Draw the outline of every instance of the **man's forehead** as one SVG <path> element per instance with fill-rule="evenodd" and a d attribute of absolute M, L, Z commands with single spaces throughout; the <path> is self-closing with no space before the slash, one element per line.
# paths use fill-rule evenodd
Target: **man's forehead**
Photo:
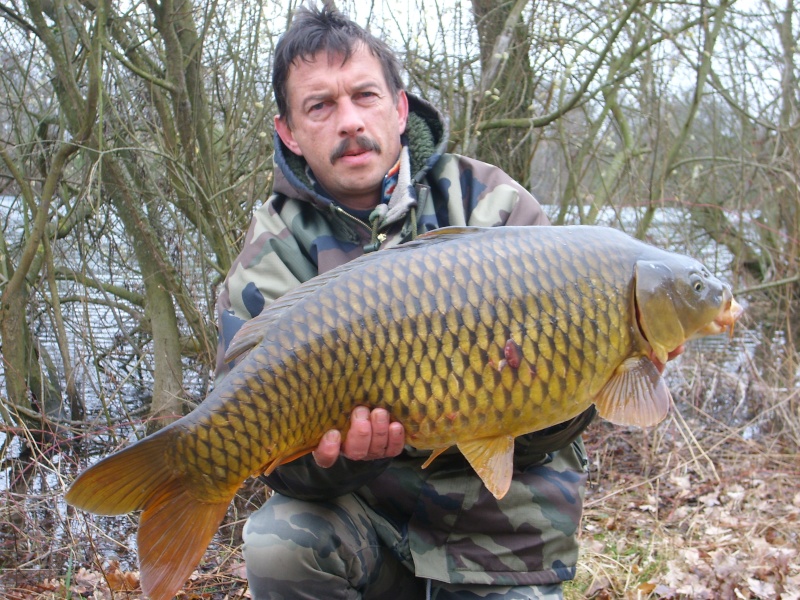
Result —
<path fill-rule="evenodd" d="M 326 91 L 333 87 L 337 87 L 344 82 L 346 86 L 353 86 L 360 89 L 372 86 L 387 87 L 383 70 L 378 63 L 378 59 L 373 56 L 369 51 L 365 49 L 366 55 L 351 55 L 346 61 L 340 53 L 332 55 L 326 51 L 321 51 L 311 59 L 295 60 L 290 68 L 288 76 L 290 84 L 287 89 L 289 98 L 301 99 L 309 95 L 313 95 L 318 91 Z M 348 70 L 347 79 L 342 80 L 338 76 L 342 70 Z"/>
<path fill-rule="evenodd" d="M 349 55 L 344 52 L 333 49 L 322 49 L 313 54 L 309 54 L 298 56 L 291 62 L 289 69 L 289 74 L 304 65 L 315 66 L 323 66 L 326 68 L 342 68 L 348 63 L 354 60 L 358 61 L 363 59 L 368 61 L 371 59 L 378 63 L 378 59 L 364 43 L 357 43 L 351 49 Z"/>

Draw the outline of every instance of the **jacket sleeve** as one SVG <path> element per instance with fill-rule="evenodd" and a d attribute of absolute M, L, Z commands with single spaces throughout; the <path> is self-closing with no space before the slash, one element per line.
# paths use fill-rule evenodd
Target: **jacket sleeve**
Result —
<path fill-rule="evenodd" d="M 281 466 L 268 476 L 262 476 L 262 480 L 275 491 L 283 495 L 302 500 L 312 501 L 328 499 L 347 494 L 359 488 L 384 472 L 390 463 L 390 459 L 370 461 L 353 461 L 341 456 L 332 467 L 323 469 L 316 464 L 313 458 L 310 454 Z"/>

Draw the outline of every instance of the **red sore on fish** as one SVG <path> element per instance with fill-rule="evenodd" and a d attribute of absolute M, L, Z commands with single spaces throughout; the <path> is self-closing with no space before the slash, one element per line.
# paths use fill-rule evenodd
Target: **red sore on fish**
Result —
<path fill-rule="evenodd" d="M 508 339 L 504 348 L 504 357 L 507 365 L 513 368 L 519 368 L 522 360 L 522 348 L 512 339 Z"/>

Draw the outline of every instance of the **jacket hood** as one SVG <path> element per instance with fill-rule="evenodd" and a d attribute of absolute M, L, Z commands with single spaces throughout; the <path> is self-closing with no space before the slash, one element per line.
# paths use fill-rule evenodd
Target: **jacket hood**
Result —
<path fill-rule="evenodd" d="M 448 127 L 443 115 L 430 103 L 408 92 L 409 114 L 405 134 L 408 144 L 413 182 L 420 182 L 445 151 L 448 139 Z M 275 131 L 274 138 L 274 149 L 275 180 L 273 188 L 274 193 L 310 202 L 322 208 L 331 206 L 332 200 L 316 192 L 308 173 L 308 164 L 304 158 L 295 154 L 288 149 Z"/>

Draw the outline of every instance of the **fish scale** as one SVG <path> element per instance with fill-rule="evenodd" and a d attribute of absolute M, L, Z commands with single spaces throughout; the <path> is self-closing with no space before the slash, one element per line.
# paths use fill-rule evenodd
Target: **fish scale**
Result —
<path fill-rule="evenodd" d="M 451 228 L 434 231 L 409 244 L 367 255 L 304 283 L 247 323 L 232 341 L 227 359 L 240 361 L 194 412 L 84 471 L 67 491 L 67 502 L 90 511 L 111 515 L 142 509 L 138 541 L 143 590 L 157 600 L 169 598 L 179 589 L 207 546 L 235 492 L 248 476 L 270 470 L 315 448 L 325 431 L 336 428 L 346 434 L 351 412 L 357 405 L 386 408 L 404 427 L 408 445 L 431 452 L 431 461 L 450 446 L 457 446 L 492 493 L 500 500 L 508 489 L 513 471 L 514 437 L 569 420 L 595 403 L 600 416 L 618 423 L 652 425 L 664 418 L 672 400 L 656 366 L 687 339 L 731 328 L 741 312 L 729 289 L 693 259 L 659 250 L 606 227 L 556 227 Z"/>
<path fill-rule="evenodd" d="M 573 253 L 571 261 L 563 260 L 554 242 L 539 249 L 548 260 L 539 266 L 532 261 L 521 261 L 522 269 L 508 270 L 509 258 L 519 247 L 513 243 L 491 248 L 497 241 L 491 238 L 468 246 L 432 247 L 433 253 L 398 256 L 399 267 L 408 277 L 388 279 L 380 276 L 386 266 L 378 265 L 342 276 L 324 303 L 302 300 L 268 333 L 247 361 L 274 366 L 271 373 L 262 370 L 246 382 L 250 395 L 265 398 L 275 389 L 283 399 L 292 398 L 277 415 L 269 414 L 250 463 L 242 465 L 234 477 L 243 478 L 285 453 L 301 439 L 316 439 L 332 426 L 345 429 L 350 411 L 359 403 L 388 408 L 395 419 L 404 421 L 411 443 L 421 449 L 437 449 L 457 442 L 450 414 L 475 415 L 482 405 L 489 409 L 478 424 L 483 432 L 492 435 L 537 412 L 541 429 L 565 420 L 560 398 L 577 394 L 580 386 L 594 388 L 592 374 L 602 382 L 610 364 L 630 349 L 631 331 L 619 328 L 618 295 L 627 294 L 631 275 L 615 263 L 599 264 L 594 275 L 582 266 L 593 258 Z M 504 342 L 515 334 L 520 337 L 526 369 L 501 368 Z M 230 469 L 230 456 L 212 452 L 219 464 L 199 463 L 198 470 Z M 503 294 L 515 289 L 528 299 L 524 306 L 512 311 Z M 284 432 L 298 430 L 287 421 L 287 414 L 299 414 L 306 431 L 290 436 Z M 312 373 L 307 363 L 315 355 L 332 378 L 326 379 L 323 372 Z M 502 269 L 493 262 L 475 260 L 492 252 L 506 258 Z M 438 286 L 429 285 L 423 273 L 438 272 Z M 607 324 L 588 316 L 600 312 L 609 316 Z M 599 339 L 602 345 L 583 348 L 587 339 Z M 572 412 L 578 415 L 585 407 L 579 400 Z M 431 367 L 441 356 L 439 373 Z M 284 440 L 284 445 L 269 444 L 269 440 Z M 197 438 L 190 430 L 184 436 L 189 440 Z M 200 421 L 198 427 L 220 426 Z M 393 365 L 390 371 L 380 357 Z M 597 331 L 605 325 L 606 336 Z"/>

